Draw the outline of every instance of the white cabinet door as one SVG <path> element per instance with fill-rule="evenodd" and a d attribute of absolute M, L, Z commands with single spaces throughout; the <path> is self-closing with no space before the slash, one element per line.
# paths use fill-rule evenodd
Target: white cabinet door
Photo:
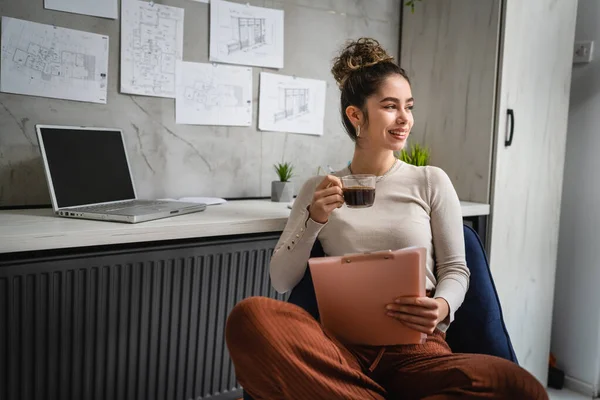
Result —
<path fill-rule="evenodd" d="M 494 156 L 490 253 L 491 267 L 502 305 L 506 324 L 521 365 L 531 372 L 545 385 L 547 379 L 561 194 L 566 136 L 577 0 L 504 0 L 500 60 L 497 123 Z M 506 146 L 506 140 L 513 129 L 512 145 Z M 514 120 L 509 117 L 509 109 L 514 114 Z"/>

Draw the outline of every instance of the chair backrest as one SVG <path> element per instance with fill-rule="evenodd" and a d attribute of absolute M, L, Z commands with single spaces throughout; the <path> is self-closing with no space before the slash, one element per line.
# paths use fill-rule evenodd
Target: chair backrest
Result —
<path fill-rule="evenodd" d="M 475 353 L 492 355 L 507 359 L 517 363 L 517 359 L 509 336 L 505 326 L 500 303 L 483 246 L 476 232 L 471 227 L 464 225 L 464 233 L 466 262 L 471 274 L 470 283 L 464 302 L 455 315 L 455 320 L 448 329 L 446 339 L 454 353 Z M 315 319 L 319 320 L 319 313 L 310 270 L 308 267 L 304 276 L 292 291 L 288 301 L 301 307 L 311 314 Z M 311 257 L 325 256 L 321 244 L 317 240 L 311 252 Z"/>
<path fill-rule="evenodd" d="M 455 313 L 455 320 L 448 329 L 446 340 L 455 353 L 477 353 L 497 356 L 518 363 L 513 347 L 504 322 L 500 303 L 483 246 L 476 232 L 471 227 L 464 225 L 464 234 L 466 262 L 471 274 L 469 287 L 462 305 Z"/>

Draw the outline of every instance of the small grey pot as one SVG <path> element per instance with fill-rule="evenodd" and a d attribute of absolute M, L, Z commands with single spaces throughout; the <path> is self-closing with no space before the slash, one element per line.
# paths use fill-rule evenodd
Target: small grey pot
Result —
<path fill-rule="evenodd" d="M 291 202 L 293 199 L 293 182 L 272 181 L 271 192 L 271 202 Z"/>

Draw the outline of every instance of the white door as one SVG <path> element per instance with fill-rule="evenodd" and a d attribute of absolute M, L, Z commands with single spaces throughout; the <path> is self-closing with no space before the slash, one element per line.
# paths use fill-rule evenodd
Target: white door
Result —
<path fill-rule="evenodd" d="M 502 39 L 499 66 L 500 74 L 491 200 L 490 255 L 492 273 L 498 290 L 507 326 L 520 364 L 545 384 L 547 379 L 559 222 L 559 218 L 565 149 L 577 0 L 504 0 L 503 5 Z M 513 129 L 512 144 L 506 144 Z"/>

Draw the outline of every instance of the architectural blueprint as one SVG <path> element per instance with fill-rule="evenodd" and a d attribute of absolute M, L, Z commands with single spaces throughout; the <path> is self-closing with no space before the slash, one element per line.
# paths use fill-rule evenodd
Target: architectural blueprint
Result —
<path fill-rule="evenodd" d="M 109 45 L 108 36 L 61 28 L 2 16 L 2 40 L 0 91 L 4 92 L 106 104 L 107 94 L 108 53 Z"/>
<path fill-rule="evenodd" d="M 67 12 L 88 15 L 113 19 L 118 19 L 118 0 L 44 0 L 44 6 L 46 9 L 50 9 Z"/>
<path fill-rule="evenodd" d="M 247 65 L 279 68 L 283 68 L 284 52 L 284 31 L 283 27 L 284 15 L 283 11 L 217 0 L 212 0 L 210 8 L 210 61 Z"/>
<path fill-rule="evenodd" d="M 242 126 L 250 126 L 252 119 L 252 69 L 248 67 L 241 67 L 202 63 L 178 62 L 177 78 L 176 123 L 183 124 Z"/>
<path fill-rule="evenodd" d="M 268 73 L 260 73 L 259 105 L 259 126 L 260 130 L 322 135 L 323 131 L 325 104 L 326 81 L 301 78 Z"/>
<path fill-rule="evenodd" d="M 176 61 L 182 60 L 183 46 L 183 31 L 184 9 L 136 0 L 123 0 L 122 5 L 121 32 L 121 92 L 142 95 L 175 98 L 176 73 Z"/>

